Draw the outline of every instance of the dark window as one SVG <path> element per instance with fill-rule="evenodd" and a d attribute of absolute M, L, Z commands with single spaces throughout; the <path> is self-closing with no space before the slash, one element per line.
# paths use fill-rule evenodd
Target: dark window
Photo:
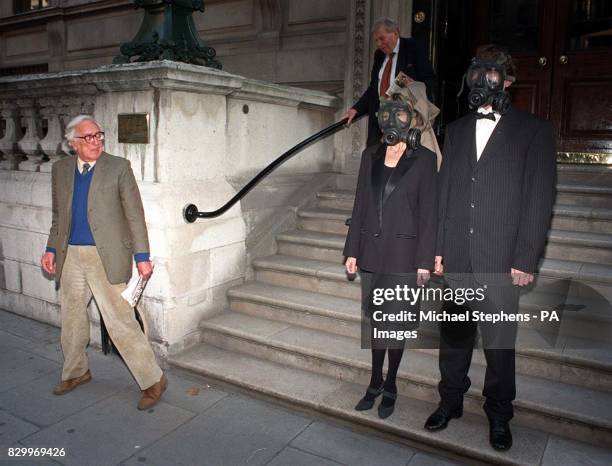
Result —
<path fill-rule="evenodd" d="M 47 7 L 49 6 L 49 0 L 13 0 L 14 10 L 14 14 L 22 13 Z"/>
<path fill-rule="evenodd" d="M 0 68 L 0 77 L 5 76 L 17 75 L 24 74 L 32 74 L 43 73 L 48 72 L 48 64 L 36 64 L 32 65 L 29 65 L 13 67 Z"/>

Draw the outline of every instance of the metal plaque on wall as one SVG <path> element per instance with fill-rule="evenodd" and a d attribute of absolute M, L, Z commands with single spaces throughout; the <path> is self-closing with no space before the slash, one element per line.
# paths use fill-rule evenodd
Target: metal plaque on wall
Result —
<path fill-rule="evenodd" d="M 128 114 L 118 114 L 118 143 L 147 144 L 149 143 L 149 113 L 130 113 Z"/>

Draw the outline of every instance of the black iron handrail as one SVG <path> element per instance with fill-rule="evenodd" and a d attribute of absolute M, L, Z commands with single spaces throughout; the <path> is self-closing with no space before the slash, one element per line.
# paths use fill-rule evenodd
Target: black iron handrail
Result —
<path fill-rule="evenodd" d="M 199 218 L 213 218 L 221 215 L 230 209 L 258 184 L 261 180 L 290 158 L 296 153 L 312 143 L 324 138 L 336 132 L 345 125 L 349 119 L 345 118 L 331 125 L 302 141 L 281 155 L 262 170 L 225 204 L 215 211 L 205 212 L 198 211 L 197 205 L 191 204 L 187 205 L 183 210 L 183 216 L 187 222 L 192 223 Z M 354 122 L 362 116 L 354 117 Z"/>

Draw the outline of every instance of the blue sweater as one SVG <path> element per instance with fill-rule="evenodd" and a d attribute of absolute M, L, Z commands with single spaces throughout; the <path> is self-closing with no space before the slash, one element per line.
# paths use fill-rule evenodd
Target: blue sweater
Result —
<path fill-rule="evenodd" d="M 69 245 L 88 245 L 95 246 L 95 241 L 88 222 L 87 212 L 88 210 L 88 195 L 95 166 L 84 175 L 79 172 L 77 167 L 75 171 L 72 204 L 72 220 L 69 241 Z M 149 261 L 149 253 L 136 253 L 134 256 L 136 262 Z M 47 252 L 56 252 L 54 248 L 47 248 Z"/>
<path fill-rule="evenodd" d="M 87 213 L 88 205 L 88 195 L 95 166 L 84 175 L 79 173 L 78 168 L 75 172 L 72 203 L 72 220 L 69 241 L 69 245 L 96 245 L 88 221 Z"/>

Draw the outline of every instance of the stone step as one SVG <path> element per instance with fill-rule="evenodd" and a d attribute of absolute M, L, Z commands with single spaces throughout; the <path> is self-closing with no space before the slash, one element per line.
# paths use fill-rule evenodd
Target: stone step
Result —
<path fill-rule="evenodd" d="M 557 192 L 556 203 L 563 205 L 577 205 L 595 207 L 609 208 L 612 203 L 612 186 L 600 186 L 598 185 L 592 186 L 584 184 L 565 184 L 559 183 L 557 186 Z"/>
<path fill-rule="evenodd" d="M 609 208 L 612 204 L 612 186 L 607 186 L 570 183 L 557 183 L 557 189 L 556 204 L 561 205 L 574 205 L 597 208 Z M 354 199 L 355 187 L 351 189 L 331 189 L 320 191 L 317 195 L 317 205 L 324 208 L 352 210 Z"/>
<path fill-rule="evenodd" d="M 580 184 L 592 186 L 612 186 L 612 165 L 584 164 L 568 164 L 558 163 L 557 168 L 558 182 L 565 184 Z"/>
<path fill-rule="evenodd" d="M 583 231 L 575 231 L 551 229 L 549 233 L 549 241 L 545 250 L 545 257 L 569 260 L 578 260 L 608 264 L 612 264 L 612 237 L 611 230 L 612 210 L 608 209 L 579 208 L 572 206 L 563 206 L 564 217 L 565 221 L 561 223 L 569 227 L 580 227 Z M 316 209 L 306 209 L 298 211 L 298 227 L 304 230 L 339 235 L 346 235 L 348 228 L 345 224 L 352 212 L 342 209 L 318 208 Z M 577 225 L 584 219 L 578 215 L 589 215 L 597 209 L 603 218 L 603 222 L 593 219 L 601 229 L 605 229 L 609 233 L 591 232 L 589 226 L 592 220 L 587 217 L 584 224 Z M 557 214 L 553 218 L 554 225 Z"/>
<path fill-rule="evenodd" d="M 486 464 L 540 466 L 548 442 L 566 442 L 559 437 L 513 423 L 512 427 L 514 447 L 507 452 L 497 452 L 488 446 L 488 424 L 479 416 L 465 412 L 462 418 L 453 420 L 448 428 L 438 433 L 429 433 L 422 426 L 437 405 L 400 393 L 394 414 L 385 420 L 378 418 L 376 409 L 360 412 L 353 410 L 354 405 L 364 393 L 364 386 L 324 375 L 258 358 L 251 355 L 218 348 L 209 344 L 200 344 L 182 353 L 171 357 L 169 361 L 173 366 L 200 374 L 282 402 L 301 407 L 348 422 L 353 425 L 366 427 L 406 439 L 414 443 L 448 453 L 454 457 L 458 455 L 468 464 Z M 589 450 L 591 446 L 584 444 L 576 444 L 577 448 Z"/>
<path fill-rule="evenodd" d="M 342 381 L 346 380 L 366 386 L 369 380 L 370 352 L 359 348 L 359 340 L 237 313 L 229 312 L 201 323 L 202 342 L 227 350 L 246 354 L 250 356 L 332 377 Z M 557 434 L 597 445 L 612 445 L 612 393 L 600 391 L 517 373 L 517 397 L 514 404 L 516 422 L 543 431 Z M 423 352 L 407 350 L 398 374 L 398 390 L 410 396 L 433 404 L 438 401 L 437 385 L 439 377 L 436 356 Z M 483 400 L 481 393 L 484 368 L 474 363 L 470 370 L 472 386 L 466 395 L 465 410 L 485 417 L 481 407 Z M 276 373 L 267 375 L 276 378 Z"/>
<path fill-rule="evenodd" d="M 265 283 L 253 282 L 229 290 L 230 309 L 236 312 L 348 337 L 359 339 L 361 332 L 360 322 L 361 314 L 359 301 L 299 289 L 276 286 Z M 567 337 L 563 337 L 558 347 L 554 348 L 543 339 L 551 336 L 534 328 L 522 327 L 519 331 L 517 346 L 517 371 L 530 375 L 537 375 L 559 381 L 604 390 L 612 391 L 612 345 L 611 341 L 597 341 Z M 410 347 L 420 350 L 430 350 L 436 348 L 438 339 L 437 325 L 430 323 L 423 323 L 419 331 L 421 336 L 419 340 L 409 342 Z M 481 354 L 475 360 L 479 364 L 485 364 Z"/>
<path fill-rule="evenodd" d="M 608 267 L 612 264 L 612 235 L 596 233 L 563 231 L 559 230 L 549 230 L 549 242 L 546 248 L 545 260 L 550 259 L 560 260 L 575 263 L 587 263 L 596 264 Z M 342 253 L 346 235 L 306 230 L 294 230 L 277 236 L 278 247 L 281 254 L 320 260 L 325 260 L 337 263 L 343 263 L 344 259 Z"/>
<path fill-rule="evenodd" d="M 355 300 L 361 300 L 360 280 L 359 275 L 348 277 L 342 264 L 336 264 L 326 261 L 279 255 L 275 255 L 256 259 L 253 264 L 257 280 L 261 283 L 303 290 Z M 552 303 L 561 300 L 580 312 L 566 312 L 563 316 L 562 333 L 577 338 L 607 342 L 612 342 L 612 310 L 607 301 L 598 296 L 585 294 L 583 290 L 574 283 L 569 287 L 567 296 L 550 295 L 551 291 L 547 287 L 548 281 L 543 281 L 542 286 L 538 282 L 534 288 L 529 291 L 525 290 L 521 297 L 521 305 L 524 310 L 538 312 L 542 309 L 550 307 Z M 527 327 L 531 324 L 520 324 Z"/>
<path fill-rule="evenodd" d="M 333 234 L 302 230 L 295 230 L 277 235 L 278 250 L 280 254 L 289 255 L 297 257 L 325 260 L 339 264 L 344 263 L 344 257 L 342 253 L 345 241 L 345 235 Z"/>
<path fill-rule="evenodd" d="M 557 175 L 558 183 L 563 184 L 574 184 L 592 186 L 612 186 L 612 165 L 586 164 L 571 164 L 557 163 Z M 335 188 L 354 190 L 357 182 L 357 175 L 341 174 L 336 177 L 335 184 Z"/>
<path fill-rule="evenodd" d="M 570 205 L 560 205 L 555 205 L 552 221 L 552 228 L 558 230 L 582 231 L 596 233 L 612 233 L 612 209 L 599 207 L 574 206 Z"/>
<path fill-rule="evenodd" d="M 608 234 L 612 234 L 612 209 L 565 205 L 554 205 L 552 221 L 552 229 L 557 230 L 577 231 Z M 351 217 L 352 212 L 348 209 L 326 208 L 301 209 L 298 213 L 298 227 L 305 230 L 317 231 L 338 234 L 347 234 L 346 220 Z"/>
<path fill-rule="evenodd" d="M 354 201 L 355 189 L 354 187 L 351 189 L 336 189 L 324 190 L 317 193 L 317 205 L 321 208 L 338 209 L 352 211 Z"/>
<path fill-rule="evenodd" d="M 598 233 L 593 233 L 581 231 L 571 231 L 550 229 L 548 235 L 548 240 L 544 254 L 545 258 L 569 260 L 574 261 L 582 261 L 603 264 L 612 265 L 612 234 Z"/>

